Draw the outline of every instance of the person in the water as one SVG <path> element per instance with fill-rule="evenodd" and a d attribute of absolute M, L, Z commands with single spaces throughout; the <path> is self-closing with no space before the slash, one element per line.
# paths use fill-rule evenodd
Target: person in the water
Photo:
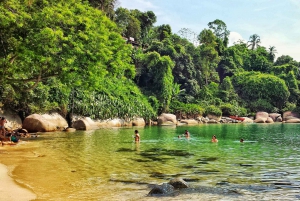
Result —
<path fill-rule="evenodd" d="M 135 137 L 135 142 L 140 142 L 140 136 L 138 130 L 135 130 L 135 134 L 134 139 Z"/>
<path fill-rule="evenodd" d="M 244 141 L 243 137 L 242 139 L 241 137 L 240 142 L 243 143 Z"/>
<path fill-rule="evenodd" d="M 185 130 L 184 136 L 187 138 L 191 137 L 190 136 L 190 134 L 188 130 Z"/>
<path fill-rule="evenodd" d="M 218 140 L 216 136 L 214 135 L 213 134 L 211 141 L 211 142 L 215 142 L 213 143 L 218 142 Z"/>

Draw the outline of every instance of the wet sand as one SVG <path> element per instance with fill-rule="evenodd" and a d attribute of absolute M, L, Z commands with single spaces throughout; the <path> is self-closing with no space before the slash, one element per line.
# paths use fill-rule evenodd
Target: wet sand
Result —
<path fill-rule="evenodd" d="M 36 195 L 31 191 L 30 190 L 20 186 L 9 176 L 9 172 L 7 166 L 0 164 L 0 201 L 28 201 L 36 199 Z M 2 150 L 5 148 L 0 148 Z"/>

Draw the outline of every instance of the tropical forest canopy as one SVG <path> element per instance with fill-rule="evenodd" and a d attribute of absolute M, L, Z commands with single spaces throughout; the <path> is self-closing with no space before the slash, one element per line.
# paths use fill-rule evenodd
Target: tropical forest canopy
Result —
<path fill-rule="evenodd" d="M 287 55 L 276 56 L 276 47 L 263 47 L 258 34 L 252 34 L 247 42 L 239 41 L 232 46 L 228 46 L 230 32 L 223 20 L 217 19 L 207 24 L 207 28 L 198 33 L 184 27 L 177 33 L 173 33 L 170 25 L 166 24 L 155 26 L 157 18 L 154 12 L 150 11 L 145 12 L 117 7 L 117 0 L 27 0 L 23 1 L 11 0 L 2 0 L 0 6 L 0 107 L 17 112 L 23 118 L 35 112 L 58 112 L 65 116 L 69 114 L 82 115 L 100 119 L 105 119 L 118 117 L 128 119 L 139 116 L 150 120 L 163 112 L 168 112 L 193 117 L 210 113 L 218 115 L 250 115 L 256 111 L 281 112 L 289 110 L 300 111 L 299 71 L 300 63 Z"/>

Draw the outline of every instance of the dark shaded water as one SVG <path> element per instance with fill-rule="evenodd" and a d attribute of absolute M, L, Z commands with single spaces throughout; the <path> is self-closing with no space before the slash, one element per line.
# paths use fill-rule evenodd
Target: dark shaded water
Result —
<path fill-rule="evenodd" d="M 8 151 L 9 154 L 16 154 L 25 153 L 24 158 L 14 159 L 4 156 L 0 162 L 16 167 L 12 173 L 15 179 L 31 188 L 38 196 L 39 200 L 155 200 L 159 198 L 144 197 L 150 190 L 152 185 L 166 183 L 172 178 L 179 176 L 183 178 L 191 185 L 190 189 L 179 192 L 177 196 L 163 199 L 168 200 L 180 200 L 184 199 L 197 200 L 300 200 L 300 178 L 300 143 L 299 124 L 219 124 L 217 125 L 205 125 L 185 127 L 160 127 L 105 129 L 93 131 L 66 133 L 43 133 L 37 139 Z M 142 141 L 138 144 L 133 142 L 134 129 L 139 129 Z M 190 139 L 176 137 L 184 132 L 187 128 L 191 134 Z M 210 143 L 211 135 L 216 135 L 219 141 L 218 143 Z M 245 139 L 244 143 L 239 142 L 240 138 Z"/>

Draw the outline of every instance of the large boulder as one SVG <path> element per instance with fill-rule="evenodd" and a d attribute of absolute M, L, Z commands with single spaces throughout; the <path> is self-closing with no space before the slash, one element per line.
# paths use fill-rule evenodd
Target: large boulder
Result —
<path fill-rule="evenodd" d="M 270 117 L 268 117 L 266 121 L 266 123 L 274 123 L 273 119 Z"/>
<path fill-rule="evenodd" d="M 297 113 L 289 111 L 287 111 L 283 113 L 283 121 L 287 121 L 287 120 L 299 118 L 299 115 Z"/>
<path fill-rule="evenodd" d="M 253 119 L 246 117 L 242 117 L 245 119 L 241 122 L 244 123 L 253 123 L 254 122 Z"/>
<path fill-rule="evenodd" d="M 191 125 L 196 125 L 200 123 L 196 120 L 194 119 L 184 119 L 186 120 L 181 120 L 180 123 Z"/>
<path fill-rule="evenodd" d="M 273 121 L 276 122 L 280 122 L 280 118 L 282 121 L 281 114 L 277 113 L 270 113 L 269 115 L 270 119 L 271 117 Z"/>
<path fill-rule="evenodd" d="M 7 121 L 8 122 L 4 124 L 6 125 L 4 125 L 7 130 L 14 130 L 22 127 L 22 121 L 20 117 L 16 114 L 13 112 L 5 110 L 1 110 L 0 108 L 0 117 L 5 117 L 5 118 Z"/>
<path fill-rule="evenodd" d="M 300 123 L 300 119 L 298 118 L 292 118 L 294 119 L 289 119 L 284 122 L 286 123 Z"/>
<path fill-rule="evenodd" d="M 175 115 L 173 114 L 162 113 L 158 118 L 158 125 L 175 125 L 177 124 L 177 120 Z"/>
<path fill-rule="evenodd" d="M 255 121 L 253 122 L 260 123 L 265 123 L 267 120 L 269 116 L 270 115 L 266 112 L 257 112 L 256 115 Z"/>
<path fill-rule="evenodd" d="M 218 122 L 221 120 L 221 116 L 217 116 L 212 114 L 208 114 L 207 117 L 209 120 L 214 120 Z"/>
<path fill-rule="evenodd" d="M 30 115 L 24 119 L 22 126 L 22 128 L 26 129 L 29 132 L 49 132 L 54 131 L 63 130 L 68 127 L 68 125 L 65 119 L 60 115 L 56 113 L 52 114 L 44 114 L 42 115 L 38 114 L 34 114 Z"/>
<path fill-rule="evenodd" d="M 132 120 L 132 126 L 145 126 L 146 124 L 145 120 L 142 118 L 136 118 Z"/>
<path fill-rule="evenodd" d="M 81 118 L 73 122 L 72 127 L 76 129 L 77 130 L 90 130 L 97 129 L 98 127 L 97 123 L 93 121 L 90 117 L 85 117 Z"/>

